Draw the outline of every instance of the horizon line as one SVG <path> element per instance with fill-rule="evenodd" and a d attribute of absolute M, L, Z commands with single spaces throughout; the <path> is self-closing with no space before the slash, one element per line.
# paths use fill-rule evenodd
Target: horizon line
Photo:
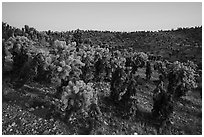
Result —
<path fill-rule="evenodd" d="M 127 33 L 136 32 L 155 32 L 164 31 L 168 31 L 177 30 L 181 28 L 184 29 L 197 28 L 202 27 L 202 25 L 198 26 L 197 25 L 193 26 L 182 26 L 182 27 L 180 26 L 175 28 L 167 29 L 150 30 L 133 30 L 129 31 L 115 30 L 107 30 L 103 29 L 105 30 L 93 29 L 83 29 L 79 28 L 67 30 L 54 30 L 50 29 L 46 30 L 40 30 L 32 26 L 27 25 L 29 24 L 24 24 L 24 26 L 22 26 L 22 28 L 12 25 L 11 25 L 5 21 L 2 20 L 2 23 L 5 23 L 10 26 L 17 29 L 21 29 L 24 28 L 25 25 L 29 26 L 29 28 L 33 28 L 39 32 L 45 32 L 51 30 L 49 31 L 56 32 L 66 32 L 79 30 L 86 31 L 98 31 L 107 32 L 105 31 L 112 32 L 124 32 L 122 33 L 127 32 Z"/>

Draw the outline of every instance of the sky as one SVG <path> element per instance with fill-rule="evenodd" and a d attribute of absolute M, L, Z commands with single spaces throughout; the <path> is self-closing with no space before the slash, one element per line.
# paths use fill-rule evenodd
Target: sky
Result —
<path fill-rule="evenodd" d="M 173 2 L 163 2 L 165 3 L 157 2 L 152 3 L 148 2 L 143 3 L 139 2 L 120 2 L 112 3 L 108 2 L 98 3 L 100 2 L 95 3 L 85 2 L 86 3 L 79 2 L 75 3 L 67 2 L 57 2 L 53 3 L 49 2 L 27 2 L 29 3 L 21 2 L 2 2 L 2 21 L 7 23 L 12 26 L 22 28 L 25 24 L 35 28 L 40 31 L 48 30 L 57 31 L 63 31 L 80 29 L 85 30 L 97 30 L 120 31 L 136 31 L 147 30 L 151 31 L 175 29 L 179 27 L 187 27 L 202 26 L 202 2 Z"/>

